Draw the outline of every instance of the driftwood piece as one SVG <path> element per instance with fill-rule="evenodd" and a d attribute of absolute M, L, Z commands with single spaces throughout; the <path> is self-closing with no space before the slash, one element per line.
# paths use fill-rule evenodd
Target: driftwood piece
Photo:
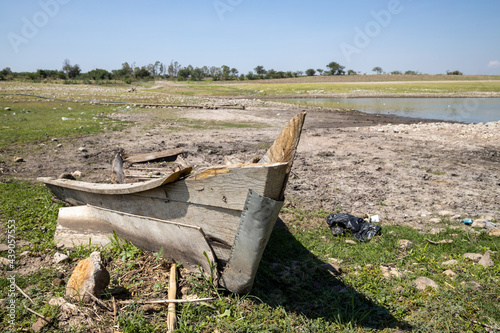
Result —
<path fill-rule="evenodd" d="M 177 157 L 179 155 L 183 153 L 183 148 L 174 148 L 176 149 L 171 149 L 159 152 L 145 153 L 136 154 L 132 153 L 126 153 L 122 154 L 123 161 L 131 164 L 136 163 L 156 162 L 159 161 L 174 161 Z"/>
<path fill-rule="evenodd" d="M 168 294 L 168 299 L 176 299 L 177 291 L 177 269 L 175 264 L 173 264 L 170 270 L 170 274 Z M 175 329 L 177 321 L 176 314 L 176 306 L 174 302 L 168 304 L 168 331 L 172 333 Z"/>
<path fill-rule="evenodd" d="M 124 183 L 123 164 L 123 160 L 120 154 L 121 153 L 117 153 L 113 161 L 112 166 L 112 172 L 111 177 L 114 183 L 118 184 L 122 184 Z"/>

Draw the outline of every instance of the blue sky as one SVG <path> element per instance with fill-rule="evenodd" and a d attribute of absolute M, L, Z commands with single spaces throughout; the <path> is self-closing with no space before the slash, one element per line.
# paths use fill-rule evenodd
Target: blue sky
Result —
<path fill-rule="evenodd" d="M 167 64 L 174 59 L 184 66 L 191 65 L 195 67 L 228 65 L 246 73 L 260 64 L 267 69 L 301 71 L 311 68 L 324 68 L 334 60 L 349 69 L 370 74 L 375 66 L 381 66 L 385 72 L 413 70 L 430 74 L 444 73 L 448 70 L 459 70 L 466 74 L 500 74 L 500 0 L 469 1 L 461 0 L 363 0 L 353 1 L 321 0 L 306 1 L 290 0 L 192 0 L 188 1 L 158 0 L 143 1 L 117 0 L 100 1 L 92 0 L 0 0 L 0 68 L 9 67 L 14 71 L 35 71 L 39 69 L 61 69 L 64 59 L 69 59 L 72 64 L 79 64 L 84 72 L 97 68 L 119 69 L 124 61 L 141 66 L 160 61 Z"/>

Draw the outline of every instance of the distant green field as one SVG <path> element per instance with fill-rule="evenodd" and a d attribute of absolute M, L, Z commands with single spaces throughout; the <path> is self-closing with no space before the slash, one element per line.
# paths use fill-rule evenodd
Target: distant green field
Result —
<path fill-rule="evenodd" d="M 215 96 L 254 97 L 307 96 L 346 94 L 357 95 L 384 94 L 388 95 L 395 94 L 408 94 L 417 95 L 422 94 L 429 95 L 443 95 L 457 93 L 465 94 L 474 92 L 487 93 L 500 93 L 500 81 L 470 81 L 422 82 L 413 81 L 403 82 L 376 82 L 344 83 L 340 82 L 274 83 L 270 83 L 262 81 L 249 82 L 248 80 L 242 82 L 228 83 L 206 82 L 189 82 L 183 83 L 183 88 L 177 88 L 177 91 L 183 94 L 191 96 Z"/>

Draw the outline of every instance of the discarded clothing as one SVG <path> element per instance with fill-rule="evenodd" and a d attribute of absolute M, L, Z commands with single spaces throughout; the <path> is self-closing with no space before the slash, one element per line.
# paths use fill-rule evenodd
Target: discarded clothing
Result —
<path fill-rule="evenodd" d="M 367 222 L 362 219 L 349 214 L 330 214 L 326 221 L 334 235 L 339 235 L 343 233 L 348 230 L 352 230 L 351 231 L 352 236 L 362 242 L 371 240 L 370 239 L 381 231 L 381 227 Z"/>

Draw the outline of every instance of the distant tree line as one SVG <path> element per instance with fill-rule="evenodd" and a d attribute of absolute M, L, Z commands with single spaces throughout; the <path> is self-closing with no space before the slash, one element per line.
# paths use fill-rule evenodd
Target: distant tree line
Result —
<path fill-rule="evenodd" d="M 81 81 L 85 83 L 108 83 L 118 80 L 129 84 L 135 81 L 144 81 L 160 79 L 175 79 L 180 81 L 189 80 L 197 81 L 204 80 L 222 81 L 235 80 L 252 80 L 275 79 L 299 77 L 305 75 L 309 76 L 322 75 L 359 75 L 362 74 L 351 69 L 346 71 L 345 67 L 336 62 L 331 62 L 326 65 L 326 69 L 316 69 L 310 68 L 304 71 L 277 71 L 273 69 L 266 70 L 262 65 L 257 66 L 246 74 L 241 73 L 235 68 L 225 65 L 220 67 L 212 66 L 194 67 L 190 65 L 184 67 L 176 61 L 172 61 L 167 65 L 159 61 L 143 66 L 137 66 L 133 63 L 124 62 L 120 69 L 109 71 L 97 68 L 83 74 L 78 64 L 72 65 L 69 60 L 65 58 L 61 70 L 48 70 L 40 69 L 35 72 L 26 72 L 14 73 L 8 66 L 0 71 L 0 80 L 6 80 L 23 79 L 36 81 L 49 80 L 62 80 L 66 82 Z M 371 70 L 377 74 L 386 74 L 381 67 L 377 66 Z M 417 75 L 422 74 L 417 71 L 407 70 L 404 75 Z M 446 71 L 446 75 L 463 75 L 460 71 Z M 403 75 L 402 71 L 391 71 L 390 75 Z"/>

